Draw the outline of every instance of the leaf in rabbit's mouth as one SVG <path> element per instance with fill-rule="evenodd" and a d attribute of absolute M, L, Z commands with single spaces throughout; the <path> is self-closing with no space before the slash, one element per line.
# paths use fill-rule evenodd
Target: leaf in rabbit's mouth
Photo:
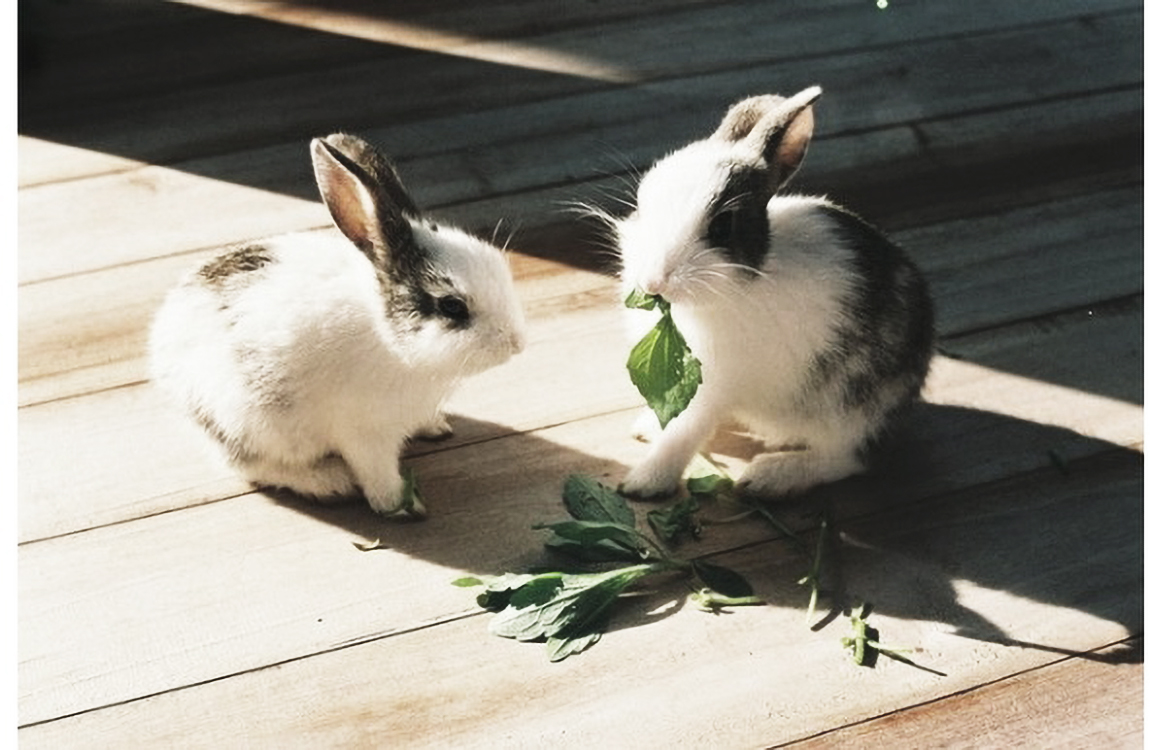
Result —
<path fill-rule="evenodd" d="M 695 394 L 702 379 L 701 366 L 673 322 L 669 303 L 661 297 L 649 295 L 635 289 L 624 302 L 630 308 L 661 311 L 661 317 L 652 330 L 637 343 L 630 353 L 627 368 L 632 381 L 658 418 L 661 427 L 665 427 L 671 420 L 685 409 Z"/>

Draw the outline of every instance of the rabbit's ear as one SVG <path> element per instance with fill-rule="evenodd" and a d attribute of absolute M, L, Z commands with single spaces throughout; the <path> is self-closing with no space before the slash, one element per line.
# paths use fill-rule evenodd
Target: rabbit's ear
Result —
<path fill-rule="evenodd" d="M 327 137 L 312 139 L 311 152 L 316 181 L 323 200 L 340 231 L 359 248 L 375 259 L 411 244 L 411 228 L 407 217 L 418 218 L 418 211 L 389 160 L 360 138 L 344 134 L 334 134 Z"/>
<path fill-rule="evenodd" d="M 765 95 L 744 100 L 731 107 L 711 139 L 747 144 L 763 157 L 771 175 L 775 191 L 792 176 L 802 162 L 813 133 L 814 123 L 813 104 L 823 92 L 815 85 L 787 99 L 772 95 Z"/>

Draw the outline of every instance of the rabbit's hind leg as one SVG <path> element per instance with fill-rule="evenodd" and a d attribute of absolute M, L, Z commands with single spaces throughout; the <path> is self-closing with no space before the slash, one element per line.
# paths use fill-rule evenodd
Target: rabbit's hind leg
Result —
<path fill-rule="evenodd" d="M 249 459 L 236 465 L 246 478 L 255 485 L 288 489 L 296 493 L 325 503 L 340 502 L 355 498 L 360 494 L 354 476 L 343 457 L 331 452 L 308 464 L 291 464 L 269 460 Z"/>
<path fill-rule="evenodd" d="M 756 497 L 777 498 L 799 494 L 816 486 L 836 481 L 864 471 L 866 467 L 859 455 L 858 447 L 854 441 L 837 440 L 810 443 L 800 448 L 760 454 L 745 469 L 738 482 L 739 491 Z"/>

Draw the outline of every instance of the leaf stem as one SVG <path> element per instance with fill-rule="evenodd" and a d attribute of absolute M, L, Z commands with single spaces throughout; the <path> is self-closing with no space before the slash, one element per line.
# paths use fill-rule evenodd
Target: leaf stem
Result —
<path fill-rule="evenodd" d="M 807 612 L 806 621 L 808 626 L 812 622 L 819 597 L 821 567 L 828 525 L 825 515 L 820 519 L 820 527 L 812 566 L 808 574 L 797 582 L 801 585 L 810 585 L 810 595 Z"/>

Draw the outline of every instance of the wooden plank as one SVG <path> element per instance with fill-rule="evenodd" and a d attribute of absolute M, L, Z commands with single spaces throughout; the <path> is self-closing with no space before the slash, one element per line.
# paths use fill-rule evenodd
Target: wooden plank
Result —
<path fill-rule="evenodd" d="M 939 310 L 940 330 L 944 335 L 1138 292 L 1141 288 L 1141 186 L 1103 191 L 1031 207 L 900 231 L 893 234 L 922 265 L 932 283 Z M 145 361 L 146 329 L 163 295 L 183 272 L 216 251 L 209 250 L 22 286 L 19 290 L 18 329 L 19 402 L 22 406 L 142 381 L 147 377 Z M 511 256 L 518 291 L 531 316 L 546 316 L 596 305 L 615 306 L 613 278 L 591 271 L 565 270 L 567 258 L 600 268 L 607 265 L 594 247 L 579 238 L 570 245 L 555 233 L 536 237 L 527 250 L 558 257 L 559 261 L 516 253 Z M 1032 261 L 1037 240 L 1044 246 L 1043 263 Z"/>
<path fill-rule="evenodd" d="M 20 523 L 22 538 L 33 538 L 214 499 L 219 485 L 232 475 L 206 450 L 202 439 L 148 384 L 104 391 L 90 398 L 56 401 L 19 412 L 19 463 L 21 479 Z M 624 364 L 626 348 L 617 311 L 600 309 L 550 319 L 544 326 L 531 325 L 529 353 L 465 383 L 452 402 L 452 411 L 464 418 L 457 426 L 457 444 L 482 440 L 520 430 L 529 430 L 640 404 L 641 399 L 627 380 Z M 75 495 L 86 498 L 82 509 L 72 508 Z M 67 477 L 69 492 L 60 492 L 61 477 Z M 125 487 L 123 476 L 137 478 Z M 507 383 L 517 383 L 513 393 L 507 389 Z M 148 466 L 145 475 L 137 467 Z"/>
<path fill-rule="evenodd" d="M 231 476 L 204 453 L 198 435 L 187 430 L 178 416 L 145 384 L 20 409 L 21 538 L 28 539 L 211 499 L 218 483 Z M 1019 332 L 994 333 L 946 345 L 970 362 L 940 362 L 934 375 L 938 400 L 994 410 L 1049 423 L 1058 423 L 1125 444 L 1138 440 L 1138 428 L 1122 417 L 1125 403 L 1141 403 L 1140 394 L 1130 391 L 1142 376 L 1141 306 L 1076 315 L 1073 320 L 1024 326 Z M 558 277 L 587 285 L 585 293 L 549 297 L 557 282 L 542 261 L 523 261 L 521 268 L 544 265 L 540 277 L 525 277 L 524 288 L 531 291 L 530 343 L 526 352 L 506 365 L 466 382 L 452 403 L 453 411 L 477 423 L 459 430 L 458 442 L 473 442 L 519 430 L 526 431 L 638 405 L 640 401 L 624 372 L 627 345 L 612 283 L 602 286 L 594 272 L 564 272 Z M 1014 373 L 1021 389 L 1025 378 L 1037 378 L 1084 392 L 1068 394 L 1082 413 L 1056 405 L 1063 393 L 1057 389 L 1026 390 L 1034 397 L 1004 405 L 997 396 L 998 375 L 976 363 Z M 84 513 L 71 508 L 70 496 L 59 492 L 61 457 L 67 455 L 69 486 L 87 499 Z M 150 482 L 139 482 L 125 495 L 120 477 L 137 475 L 142 456 L 149 456 Z M 145 376 L 138 349 L 131 365 L 140 379 Z M 128 319 L 137 328 L 147 317 L 137 312 Z M 503 385 L 511 382 L 519 384 L 512 394 Z M 69 425 L 92 425 L 79 431 Z"/>
<path fill-rule="evenodd" d="M 948 336 L 1025 317 L 1033 317 L 1141 292 L 1144 260 L 1140 249 L 1143 226 L 1141 187 L 1044 203 L 1007 213 L 947 222 L 900 233 L 896 237 L 928 272 L 937 307 L 940 333 Z"/>
<path fill-rule="evenodd" d="M 199 486 L 228 479 L 197 464 L 192 446 L 151 413 L 120 437 L 74 428 L 89 423 L 61 413 L 58 423 L 21 423 L 21 538 L 57 537 L 21 547 L 22 714 L 25 722 L 87 709 L 93 695 L 112 702 L 218 676 L 219 664 L 240 651 L 243 670 L 332 647 L 363 632 L 405 630 L 441 620 L 438 597 L 382 615 L 380 601 L 430 584 L 406 569 L 394 577 L 364 570 L 370 579 L 331 591 L 330 572 L 347 567 L 351 536 L 382 537 L 403 556 L 432 563 L 426 574 L 437 581 L 446 568 L 493 572 L 524 562 L 540 544 L 531 524 L 560 514 L 557 491 L 566 475 L 581 471 L 616 483 L 647 449 L 626 437 L 634 410 L 437 451 L 413 459 L 433 513 L 428 523 L 403 528 L 381 522 L 362 503 L 330 512 L 309 504 L 277 503 L 255 494 L 174 513 L 153 513 L 180 506 Z M 1141 442 L 1142 408 L 1115 399 L 986 369 L 972 363 L 942 360 L 936 367 L 928 396 L 939 404 L 921 410 L 903 444 L 877 475 L 851 482 L 852 513 L 864 513 L 1051 465 L 1053 453 L 1065 461 Z M 1117 357 L 1101 326 L 1058 327 L 1027 342 L 1061 361 L 1090 363 L 1109 356 L 1111 368 L 1129 367 L 1129 357 Z M 115 623 L 140 602 L 153 602 L 161 621 L 173 607 L 184 627 L 236 636 L 172 653 L 169 639 L 140 643 L 156 624 L 146 618 L 121 629 Z M 610 386 L 576 372 L 531 394 L 532 380 L 518 378 L 516 396 L 528 410 L 541 403 L 545 415 L 559 391 L 579 406 Z M 257 624 L 236 623 L 228 602 L 218 600 L 221 581 L 232 581 L 242 559 L 248 600 L 263 588 L 267 608 Z M 757 448 L 729 435 L 715 444 L 716 459 L 736 473 Z M 329 593 L 306 595 L 344 613 L 337 627 L 314 628 L 314 619 L 325 615 L 299 605 L 310 585 Z M 763 539 L 764 529 L 741 527 L 714 539 L 718 549 Z M 504 425 L 479 424 L 464 407 L 464 433 L 497 435 Z M 104 523 L 142 518 L 64 537 L 102 514 Z M 147 652 L 146 664 L 125 673 L 119 665 Z M 1127 320 L 1114 318 L 1114 333 L 1140 331 Z M 277 582 L 292 579 L 294 595 L 286 598 Z M 362 591 L 373 591 L 384 599 L 356 600 Z M 201 501 L 222 497 L 209 484 Z M 77 694 L 71 686 L 79 680 L 93 692 Z M 336 604 L 327 597 L 354 597 Z M 156 495 L 136 497 L 137 488 Z M 71 632 L 82 621 L 85 634 Z"/>
<path fill-rule="evenodd" d="M 861 101 L 823 102 L 826 117 L 857 123 L 852 127 L 878 127 L 894 116 L 919 118 L 931 107 L 953 112 L 1141 83 L 1140 43 L 1129 11 L 1101 15 L 1089 25 L 1073 20 L 1034 28 L 996 30 L 994 21 L 1006 11 L 987 1 L 986 12 L 917 6 L 897 15 L 895 24 L 865 5 L 850 3 L 835 13 L 803 5 L 803 15 L 780 24 L 773 15 L 795 11 L 757 2 L 741 9 L 742 15 L 720 8 L 649 17 L 644 23 L 582 29 L 536 40 L 537 45 L 570 56 L 609 60 L 617 69 L 643 71 L 654 80 L 641 87 L 610 87 L 585 79 L 451 58 L 390 60 L 346 66 L 336 74 L 324 71 L 182 92 L 179 96 L 122 103 L 112 110 L 69 116 L 61 126 L 22 127 L 24 135 L 153 163 L 175 163 L 248 148 L 300 141 L 337 127 L 354 130 L 487 111 L 498 113 L 510 104 L 588 97 L 575 118 L 558 121 L 558 133 L 586 129 L 598 122 L 631 122 L 656 104 L 656 121 L 672 128 L 663 135 L 671 145 L 713 126 L 718 112 L 737 98 L 762 91 L 766 80 L 775 91 L 797 89 L 816 81 Z M 482 138 L 512 138 L 524 129 L 555 128 L 550 119 L 525 118 L 510 110 L 497 130 L 484 130 Z M 23 173 L 19 183 L 25 186 L 91 174 L 99 165 L 53 161 L 60 172 Z M 984 86 L 986 69 L 1002 75 L 1001 85 Z M 1073 47 L 1078 65 L 1051 50 Z M 764 44 L 762 29 L 788 29 Z M 854 47 L 860 34 L 871 38 L 871 47 Z M 701 21 L 694 13 L 720 14 L 717 21 Z M 650 44 L 635 44 L 639 32 L 656 40 Z M 607 100 L 623 100 L 615 106 L 593 106 Z M 875 103 L 880 91 L 898 92 Z M 1047 5 L 1058 19 L 1064 7 Z M 418 90 L 406 86 L 407 80 L 421 80 Z"/>
<path fill-rule="evenodd" d="M 968 746 L 995 747 L 1080 747 L 1143 748 L 1143 646 L 1141 637 L 1132 643 L 1123 643 L 1026 672 L 956 696 L 906 710 L 788 746 L 807 750 L 844 746 L 850 744 L 872 747 L 954 747 L 959 737 Z M 1115 657 L 1132 659 L 1130 663 L 1113 663 Z"/>
<path fill-rule="evenodd" d="M 293 30 L 263 49 L 231 44 L 218 58 L 168 77 L 183 9 L 110 16 L 77 33 L 74 53 L 151 28 L 157 68 L 126 82 L 96 82 L 84 96 L 108 103 L 44 118 L 37 134 L 21 138 L 21 174 L 73 180 L 21 190 L 20 391 L 19 740 L 31 747 L 209 744 L 213 746 L 755 746 L 872 729 L 879 745 L 909 736 L 911 719 L 940 731 L 1016 722 L 1005 701 L 1070 722 L 1093 707 L 1118 742 L 1139 711 L 1111 701 L 1138 688 L 1122 658 L 1141 662 L 1141 653 L 1099 651 L 1142 632 L 1143 352 L 1141 229 L 1141 3 L 925 6 L 887 11 L 844 0 L 793 7 L 750 3 L 574 3 L 538 22 L 516 1 L 388 4 L 403 23 L 347 22 L 361 0 L 316 7 L 242 0 L 206 0 L 236 10 L 318 21 L 335 34 L 401 33 L 386 47 Z M 855 668 L 838 646 L 845 619 L 813 632 L 802 626 L 804 559 L 760 522 L 714 525 L 688 550 L 747 572 L 772 605 L 716 618 L 679 610 L 685 587 L 631 599 L 601 645 L 566 664 L 546 665 L 541 649 L 491 638 L 469 592 L 446 585 L 458 573 L 523 570 L 542 560 L 536 522 L 562 517 L 557 488 L 575 470 L 615 482 L 647 449 L 626 436 L 638 402 L 620 366 L 625 351 L 614 283 L 556 220 L 555 203 L 614 185 L 621 155 L 638 165 L 711 128 L 724 106 L 753 87 L 805 85 L 811 75 L 846 94 L 819 112 L 822 137 L 804 171 L 804 187 L 829 190 L 898 233 L 937 281 L 945 349 L 908 431 L 874 475 L 833 485 L 777 511 L 808 537 L 820 509 L 835 518 L 837 597 L 873 601 L 883 642 L 920 646 L 914 657 L 943 676 L 881 659 L 873 671 Z M 158 403 L 142 372 L 143 334 L 153 308 L 178 271 L 224 242 L 326 224 L 299 151 L 310 123 L 340 111 L 373 135 L 393 136 L 416 196 L 451 220 L 482 229 L 509 218 L 525 244 L 513 261 L 534 337 L 526 355 L 465 385 L 456 398 L 457 437 L 410 452 L 433 513 L 424 525 L 386 525 L 361 503 L 328 508 L 256 493 L 200 452 L 199 436 Z M 321 112 L 315 93 L 341 74 L 406 71 L 449 88 Z M 715 459 L 737 473 L 759 447 L 735 431 L 714 440 Z M 62 210 L 93 223 L 91 248 L 60 228 Z M 234 126 L 271 105 L 283 116 L 252 131 Z M 1036 729 L 1028 716 L 995 735 L 1012 744 Z M 1026 704 L 1035 690 L 1073 690 L 1076 697 Z M 350 541 L 380 537 L 391 549 L 361 552 Z M 381 77 L 375 95 L 411 87 Z M 216 39 L 241 41 L 248 18 Z M 172 160 L 169 168 L 143 167 L 151 153 Z M 126 45 L 107 59 L 113 67 L 132 57 Z M 236 113 L 234 95 L 249 95 L 250 112 Z M 156 97 L 164 81 L 193 82 Z M 1106 662 L 1066 661 L 1082 651 Z M 640 87 L 610 83 L 647 75 Z M 116 149 L 91 150 L 107 135 Z M 735 511 L 708 507 L 708 520 Z"/>
<path fill-rule="evenodd" d="M 33 29 L 41 50 L 38 63 L 20 91 L 22 115 L 33 122 L 61 115 L 61 102 L 76 108 L 142 98 L 172 91 L 333 67 L 359 60 L 410 57 L 418 50 L 444 54 L 486 40 L 489 44 L 569 30 L 588 24 L 603 25 L 633 22 L 637 14 L 657 15 L 700 4 L 703 0 L 626 0 L 605 6 L 589 3 L 567 3 L 540 14 L 525 13 L 520 2 L 487 2 L 481 8 L 461 2 L 413 3 L 388 2 L 387 9 L 357 0 L 324 3 L 322 8 L 282 2 L 210 0 L 152 3 L 149 7 L 105 0 L 76 6 L 47 4 Z"/>
<path fill-rule="evenodd" d="M 547 664 L 540 648 L 494 638 L 486 633 L 486 617 L 443 618 L 431 626 L 397 633 L 390 625 L 398 610 L 436 600 L 439 612 L 468 612 L 470 593 L 445 586 L 454 571 L 416 559 L 419 553 L 359 553 L 323 526 L 293 536 L 257 535 L 296 561 L 332 546 L 348 549 L 335 569 L 314 561 L 287 603 L 283 595 L 245 577 L 228 583 L 236 598 L 213 605 L 228 620 L 223 628 L 198 619 L 207 603 L 191 605 L 172 591 L 152 603 L 147 616 L 179 618 L 180 628 L 137 632 L 137 622 L 125 622 L 135 657 L 127 662 L 103 650 L 103 659 L 146 695 L 159 641 L 177 642 L 179 664 L 165 663 L 175 690 L 119 705 L 92 673 L 77 673 L 71 681 L 106 708 L 54 721 L 47 706 L 60 696 L 22 684 L 21 741 L 25 747 L 50 747 L 67 737 L 101 738 L 111 744 L 166 744 L 191 734 L 210 745 L 338 746 L 356 744 L 432 747 L 515 747 L 638 746 L 697 747 L 720 741 L 725 747 L 760 746 L 794 739 L 972 688 L 1125 638 L 1141 623 L 1141 552 L 1141 456 L 1112 455 L 1101 461 L 1085 462 L 1067 476 L 1052 470 L 942 498 L 929 506 L 841 525 L 853 551 L 845 563 L 853 591 L 872 596 L 878 608 L 871 619 L 887 643 L 906 642 L 921 649 L 913 658 L 945 674 L 941 676 L 882 659 L 873 670 L 855 666 L 837 641 L 847 628 L 844 619 L 817 633 L 802 626 L 805 593 L 792 583 L 807 563 L 784 543 L 767 544 L 716 559 L 746 572 L 771 605 L 717 617 L 663 606 L 686 593 L 676 589 L 638 600 L 592 651 L 558 665 Z M 371 600 L 359 640 L 310 652 L 300 647 L 269 669 L 250 669 L 252 650 L 282 643 L 273 612 L 287 612 L 316 640 L 343 625 L 348 609 L 336 605 L 333 589 Z M 230 678 L 199 683 L 187 670 L 208 660 L 233 671 Z M 178 547 L 168 557 L 193 570 L 213 557 Z M 253 572 L 268 560 L 233 549 L 229 555 Z M 206 641 L 227 641 L 228 660 L 202 653 Z M 432 552 L 450 555 L 457 539 L 440 536 Z M 230 527 L 219 531 L 241 543 L 254 530 Z M 277 571 L 296 582 L 299 565 Z M 43 665 L 24 655 L 23 671 Z M 143 536 L 128 524 L 125 535 Z M 480 518 L 472 534 L 484 533 Z"/>
<path fill-rule="evenodd" d="M 20 410 L 21 536 L 27 539 L 207 500 L 230 475 L 204 454 L 197 435 L 186 430 L 177 416 L 147 386 L 138 386 Z M 525 355 L 464 385 L 453 408 L 478 424 L 460 429 L 459 442 L 478 441 L 517 430 L 531 430 L 639 404 L 622 368 L 627 346 L 612 284 L 592 272 L 558 271 L 554 263 L 521 257 L 517 262 L 531 313 L 531 342 Z M 947 347 L 974 362 L 1101 396 L 1072 396 L 1086 409 L 1084 424 L 1068 423 L 1077 414 L 1050 406 L 1060 392 L 1037 390 L 1033 407 L 1016 401 L 1010 414 L 1073 426 L 1093 435 L 1104 422 L 1101 414 L 1120 416 L 1123 402 L 1141 403 L 1135 384 L 1141 381 L 1141 305 L 1131 309 L 1085 311 L 1069 322 L 1029 324 L 1016 331 L 947 343 Z M 141 324 L 151 318 L 144 308 L 128 306 L 118 319 L 131 329 L 123 336 L 134 347 L 129 360 L 117 361 L 106 342 L 113 338 L 81 327 L 78 340 L 100 343 L 86 350 L 111 359 L 96 366 L 110 368 L 113 375 L 143 378 Z M 979 394 L 987 379 L 983 372 L 961 363 L 948 363 L 934 373 L 942 394 L 962 393 L 960 403 L 981 408 L 1000 409 L 991 386 L 986 400 Z M 152 481 L 138 483 L 127 496 L 121 495 L 121 475 L 135 476 L 142 455 L 151 455 Z M 62 359 L 75 344 L 65 336 L 54 349 L 41 349 L 36 357 L 21 352 L 21 364 Z M 58 492 L 62 456 L 67 456 L 69 486 L 88 499 L 81 513 L 72 508 L 69 496 Z M 50 311 L 61 292 L 43 297 L 43 305 L 22 304 L 23 311 Z M 1126 444 L 1139 438 L 1126 427 L 1106 436 Z M 554 296 L 567 283 L 584 286 L 584 292 Z M 984 259 L 973 255 L 968 278 L 976 278 Z M 993 223 L 991 237 L 1009 234 L 1002 224 Z M 1015 284 L 1019 300 L 1029 283 L 1022 279 Z M 502 386 L 507 382 L 520 383 L 513 395 Z M 1091 355 L 1076 354 L 1086 339 Z M 1049 346 L 1068 352 L 1052 359 Z M 71 335 L 72 327 L 45 328 Z M 95 311 L 79 317 L 98 323 Z M 1104 195 L 1095 199 L 1097 206 L 1111 203 Z M 943 262 L 953 262 L 954 254 L 940 253 Z M 93 425 L 84 431 L 70 428 L 74 424 Z M 1024 237 L 1018 253 L 1030 252 Z M 956 225 L 952 233 L 962 238 L 964 229 Z M 22 344 L 34 338 L 22 331 Z M 996 303 L 1010 310 L 1007 299 Z M 942 398 L 955 404 L 953 394 Z M 1029 211 L 1018 218 L 1030 221 Z M 1050 290 L 1038 288 L 1043 298 Z"/>
<path fill-rule="evenodd" d="M 315 201 L 315 192 L 302 144 L 306 138 L 284 145 L 180 164 L 183 171 L 151 166 L 90 180 L 47 185 L 20 191 L 18 218 L 22 231 L 19 277 L 22 283 L 267 234 L 322 225 L 322 213 L 293 198 L 280 199 L 266 190 Z M 449 119 L 445 133 L 471 124 L 470 132 L 503 132 L 523 128 L 541 128 L 508 143 L 506 140 L 480 149 L 467 141 L 436 135 L 441 128 L 422 122 L 369 134 L 398 155 L 405 176 L 423 206 L 439 207 L 504 196 L 467 216 L 469 226 L 491 226 L 507 213 L 517 214 L 532 225 L 564 218 L 545 202 L 537 212 L 519 206 L 525 192 L 599 176 L 604 170 L 619 171 L 611 150 L 640 165 L 677 145 L 705 134 L 728 104 L 749 90 L 759 90 L 762 71 L 737 71 L 720 81 L 709 77 L 649 87 L 646 92 L 612 92 L 615 101 L 577 100 L 543 113 L 543 120 L 502 111 L 504 123 L 490 117 L 480 126 L 468 118 Z M 887 162 L 909 163 L 922 176 L 925 166 L 938 182 L 935 153 L 947 151 L 946 131 L 940 129 L 929 150 L 906 128 L 881 140 L 867 138 L 868 144 L 830 144 L 822 158 L 817 144 L 802 183 L 825 189 L 827 181 L 835 181 L 835 194 L 861 178 L 872 184 L 877 171 Z M 859 81 L 823 80 L 831 91 L 820 110 L 828 127 L 820 130 L 821 140 L 830 140 L 837 133 L 872 127 L 889 127 L 921 115 L 925 105 L 890 105 L 876 111 Z M 1044 138 L 1042 128 L 1032 133 L 1033 143 L 1049 149 L 1080 141 L 1094 121 L 1124 122 L 1127 132 L 1141 127 L 1137 108 L 1141 95 L 1132 89 L 1121 99 L 1095 111 L 1080 105 L 1075 111 L 1092 113 L 1074 120 L 1078 128 L 1069 134 L 1061 124 L 1064 121 L 1049 103 L 1043 105 L 1052 134 Z M 930 103 L 929 116 L 941 117 L 961 106 L 984 106 L 984 92 L 953 92 L 946 96 L 921 88 L 913 94 Z M 405 161 L 404 143 L 450 144 L 450 151 Z M 969 55 L 964 49 L 922 51 L 925 57 L 941 57 L 940 67 L 958 67 Z M 67 205 L 84 231 L 61 232 L 56 220 L 60 206 Z M 978 145 L 970 143 L 969 129 L 951 128 L 950 134 L 969 133 L 954 149 L 977 161 Z M 571 115 L 572 106 L 622 119 L 600 125 L 586 122 L 587 115 Z M 987 143 L 1018 120 L 1012 110 L 1004 122 L 974 131 L 986 135 Z M 852 64 L 875 75 L 893 62 L 862 57 Z M 999 107 L 1018 94 L 1008 87 L 996 88 Z M 1064 93 L 1082 85 L 1080 79 L 1057 78 Z M 881 189 L 901 195 L 897 182 Z M 1109 55 L 1111 47 L 1099 44 L 1098 55 Z M 331 125 L 319 125 L 308 135 L 329 130 Z M 586 128 L 581 134 L 570 133 L 572 127 Z M 588 198 L 573 190 L 569 198 Z M 914 91 L 914 82 L 898 84 Z M 1046 44 L 1045 36 L 1030 43 Z"/>

